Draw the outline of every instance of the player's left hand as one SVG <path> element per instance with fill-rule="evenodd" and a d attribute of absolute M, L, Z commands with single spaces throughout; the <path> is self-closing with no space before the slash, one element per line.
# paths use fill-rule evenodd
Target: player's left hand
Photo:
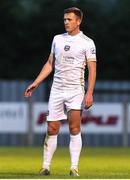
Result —
<path fill-rule="evenodd" d="M 93 103 L 93 97 L 92 93 L 87 92 L 84 98 L 84 108 L 87 109 L 91 107 Z"/>

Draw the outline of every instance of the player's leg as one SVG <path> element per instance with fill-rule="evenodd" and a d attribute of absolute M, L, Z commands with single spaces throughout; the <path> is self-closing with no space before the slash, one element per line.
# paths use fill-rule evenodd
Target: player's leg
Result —
<path fill-rule="evenodd" d="M 53 155 L 57 147 L 57 138 L 59 131 L 61 122 L 59 121 L 49 121 L 48 124 L 48 128 L 44 143 L 43 157 L 43 161 L 42 168 L 40 172 L 40 175 L 49 175 L 50 173 L 50 166 Z"/>
<path fill-rule="evenodd" d="M 78 176 L 78 164 L 81 150 L 82 146 L 82 142 L 80 129 L 81 123 L 81 110 L 70 110 L 68 113 L 69 128 L 70 132 L 70 144 L 69 148 L 70 150 L 71 164 L 70 171 L 70 175 L 74 176 Z"/>
<path fill-rule="evenodd" d="M 62 95 L 58 90 L 58 92 L 53 90 L 50 95 L 49 102 L 48 111 L 49 109 L 49 115 L 47 117 L 48 126 L 47 133 L 44 144 L 43 157 L 42 171 L 41 175 L 47 175 L 50 170 L 50 168 L 51 160 L 56 149 L 57 145 L 57 138 L 61 122 L 60 120 L 65 119 L 66 117 L 64 113 L 64 108 Z M 46 170 L 48 171 L 44 171 L 44 170 Z"/>
<path fill-rule="evenodd" d="M 82 142 L 80 129 L 81 123 L 81 116 L 83 105 L 84 94 L 84 90 L 82 87 L 78 89 L 75 89 L 71 94 L 71 91 L 68 92 L 70 93 L 67 93 L 66 107 L 68 114 L 67 112 L 68 117 L 70 133 L 70 147 L 69 145 L 70 150 L 71 164 L 71 168 L 70 175 L 77 176 L 78 176 L 78 164 L 81 150 L 82 146 Z M 72 171 L 73 170 L 75 171 Z"/>

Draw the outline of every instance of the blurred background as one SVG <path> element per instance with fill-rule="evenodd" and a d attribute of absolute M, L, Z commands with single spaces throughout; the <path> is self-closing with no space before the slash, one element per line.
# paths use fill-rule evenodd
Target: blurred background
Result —
<path fill-rule="evenodd" d="M 50 52 L 52 39 L 54 35 L 64 32 L 63 17 L 63 13 L 64 9 L 73 6 L 83 9 L 84 17 L 81 29 L 85 34 L 94 40 L 97 50 L 97 79 L 94 94 L 94 106 L 88 110 L 83 112 L 82 123 L 82 128 L 83 146 L 108 146 L 117 147 L 121 146 L 125 147 L 130 146 L 130 59 L 130 1 L 128 0 L 61 0 L 1 0 L 0 4 L 0 86 L 0 146 L 12 146 L 35 145 L 41 145 L 46 132 L 46 119 L 48 100 L 53 74 L 48 77 L 34 93 L 32 98 L 25 99 L 23 95 L 26 88 L 36 77 L 40 71 L 43 65 L 46 61 Z M 69 142 L 69 134 L 67 122 L 63 121 L 58 140 L 59 145 L 66 146 Z M 87 87 L 87 80 L 86 82 L 86 89 Z"/>

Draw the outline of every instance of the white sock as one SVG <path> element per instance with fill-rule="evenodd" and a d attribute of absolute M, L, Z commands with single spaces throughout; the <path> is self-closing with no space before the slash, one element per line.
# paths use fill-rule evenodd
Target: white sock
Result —
<path fill-rule="evenodd" d="M 70 143 L 69 147 L 70 151 L 71 164 L 71 168 L 69 169 L 72 169 L 73 168 L 78 170 L 78 164 L 81 150 L 82 146 L 82 144 L 81 133 L 80 133 L 76 135 L 70 135 Z"/>
<path fill-rule="evenodd" d="M 50 170 L 50 166 L 51 160 L 55 151 L 57 147 L 57 135 L 49 135 L 51 136 L 47 135 L 46 135 L 44 143 L 43 158 L 43 162 L 42 167 L 46 169 Z"/>

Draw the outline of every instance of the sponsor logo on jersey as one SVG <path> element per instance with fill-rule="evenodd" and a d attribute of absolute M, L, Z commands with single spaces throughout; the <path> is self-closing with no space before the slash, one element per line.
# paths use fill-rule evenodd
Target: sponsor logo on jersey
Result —
<path fill-rule="evenodd" d="M 74 57 L 67 56 L 63 56 L 62 62 L 66 64 L 74 64 Z"/>
<path fill-rule="evenodd" d="M 69 51 L 70 50 L 70 46 L 69 45 L 65 45 L 64 49 L 65 51 Z"/>
<path fill-rule="evenodd" d="M 91 54 L 96 54 L 96 52 L 95 48 L 91 48 Z"/>

